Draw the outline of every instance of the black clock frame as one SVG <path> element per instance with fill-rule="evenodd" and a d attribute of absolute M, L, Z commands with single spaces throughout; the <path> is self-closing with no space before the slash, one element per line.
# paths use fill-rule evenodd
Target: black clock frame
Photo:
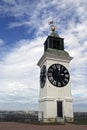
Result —
<path fill-rule="evenodd" d="M 42 89 L 45 85 L 46 79 L 46 67 L 47 66 L 43 65 L 40 72 L 40 86 Z"/>
<path fill-rule="evenodd" d="M 61 64 L 53 64 L 48 68 L 47 77 L 48 75 L 48 80 L 49 80 L 51 84 L 57 87 L 63 87 L 67 85 L 69 81 L 70 77 L 69 73 L 66 67 Z"/>

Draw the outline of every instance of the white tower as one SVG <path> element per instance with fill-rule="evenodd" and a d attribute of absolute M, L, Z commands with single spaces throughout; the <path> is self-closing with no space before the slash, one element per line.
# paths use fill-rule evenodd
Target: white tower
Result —
<path fill-rule="evenodd" d="M 60 37 L 59 36 L 55 31 L 55 27 L 53 25 L 52 30 L 52 32 L 47 38 L 44 44 L 44 53 L 42 57 L 40 59 L 38 63 L 38 67 L 39 65 L 41 70 L 40 73 L 40 85 L 39 102 L 39 118 L 43 120 L 43 122 L 55 122 L 55 121 L 59 122 L 63 122 L 64 120 L 72 122 L 73 120 L 73 113 L 72 98 L 70 81 L 69 66 L 69 64 L 72 59 L 69 55 L 64 49 L 64 39 Z"/>

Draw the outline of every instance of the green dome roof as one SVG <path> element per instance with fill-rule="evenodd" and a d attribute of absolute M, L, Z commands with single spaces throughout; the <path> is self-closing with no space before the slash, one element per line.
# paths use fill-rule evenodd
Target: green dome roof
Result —
<path fill-rule="evenodd" d="M 49 35 L 51 36 L 60 38 L 59 37 L 59 36 L 56 32 L 52 31 L 53 32 Z"/>

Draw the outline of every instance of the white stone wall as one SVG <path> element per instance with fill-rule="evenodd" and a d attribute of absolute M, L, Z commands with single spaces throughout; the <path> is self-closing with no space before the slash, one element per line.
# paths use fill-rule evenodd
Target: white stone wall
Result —
<path fill-rule="evenodd" d="M 45 88 L 40 88 L 39 103 L 39 108 L 40 106 L 39 110 L 43 112 L 43 118 L 56 118 L 57 116 L 57 101 L 62 101 L 63 105 L 63 117 L 69 117 L 73 118 L 73 113 L 72 100 L 72 96 L 71 91 L 70 80 L 66 86 L 60 88 L 58 87 L 53 86 L 49 81 L 47 77 L 46 81 L 46 83 L 44 87 Z M 61 59 L 56 59 L 46 58 L 48 59 L 44 60 L 42 65 L 41 66 L 44 64 L 46 65 L 46 67 L 47 71 L 49 67 L 53 64 L 60 64 L 64 65 L 69 71 L 69 62 L 70 62 L 69 60 Z"/>

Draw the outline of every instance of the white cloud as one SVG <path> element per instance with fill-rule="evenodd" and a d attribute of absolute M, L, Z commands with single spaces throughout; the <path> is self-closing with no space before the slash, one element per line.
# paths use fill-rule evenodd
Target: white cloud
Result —
<path fill-rule="evenodd" d="M 41 32 L 47 32 L 48 28 L 48 23 L 50 18 L 52 18 L 55 22 L 56 20 L 56 24 L 58 24 L 58 28 L 62 30 L 61 28 L 65 29 L 65 26 L 69 23 L 73 22 L 74 23 L 78 20 L 83 22 L 84 19 L 86 19 L 86 13 L 82 13 L 84 12 L 86 6 L 86 2 L 85 1 L 81 2 L 81 0 L 78 0 L 77 2 L 70 0 L 63 0 L 59 1 L 55 0 L 54 1 L 46 0 L 37 2 L 36 0 L 33 2 L 27 0 L 26 2 L 23 0 L 18 0 L 18 2 L 15 2 L 14 6 L 9 6 L 5 4 L 2 8 L 2 4 L 1 6 L 1 10 L 0 12 L 6 15 L 6 14 L 16 18 L 15 22 L 10 22 L 9 27 L 11 28 L 23 26 L 28 27 L 30 32 L 30 27 L 32 27 L 32 29 L 36 29 L 36 33 L 40 34 L 39 35 L 43 33 Z M 8 1 L 4 0 L 4 2 L 6 2 Z M 8 3 L 11 3 L 9 0 Z M 81 11 L 82 9 L 83 11 Z"/>
<path fill-rule="evenodd" d="M 0 39 L 0 46 L 5 44 L 5 41 L 2 39 Z"/>
<path fill-rule="evenodd" d="M 12 5 L 16 3 L 15 0 L 1 0 L 7 4 L 12 4 Z"/>
<path fill-rule="evenodd" d="M 3 60 L 0 64 L 0 98 L 0 102 L 4 100 L 4 103 L 8 102 L 12 103 L 19 102 L 21 105 L 21 102 L 24 103 L 22 102 L 26 103 L 26 102 L 30 104 L 31 103 L 33 104 L 38 103 L 38 99 L 39 81 L 39 67 L 37 67 L 37 63 L 39 59 L 43 52 L 42 44 L 45 37 L 37 37 L 39 38 L 32 40 L 34 41 L 26 40 L 22 40 L 18 42 L 17 43 L 18 47 L 16 47 L 9 53 L 8 54 Z M 2 107 L 3 106 L 0 106 L 0 110 Z"/>

